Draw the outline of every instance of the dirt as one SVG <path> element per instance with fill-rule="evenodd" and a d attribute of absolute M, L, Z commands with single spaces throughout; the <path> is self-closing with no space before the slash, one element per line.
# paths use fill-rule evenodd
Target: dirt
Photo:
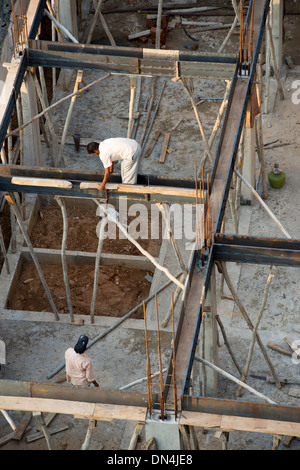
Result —
<path fill-rule="evenodd" d="M 151 284 L 145 278 L 146 270 L 130 269 L 118 266 L 101 266 L 99 270 L 99 278 L 96 304 L 95 309 L 95 316 L 108 316 L 121 317 L 148 296 Z M 14 310 L 43 311 L 52 311 L 47 297 L 37 272 L 36 267 L 32 264 L 23 264 L 19 279 L 18 286 L 8 307 Z M 83 315 L 89 315 L 94 281 L 94 266 L 83 265 L 81 266 L 68 266 L 68 273 L 72 305 L 74 314 Z M 58 266 L 43 265 L 42 269 L 48 286 L 59 314 L 69 313 L 63 276 L 62 268 Z M 143 312 L 142 308 L 133 314 L 131 318 L 143 318 Z"/>
<path fill-rule="evenodd" d="M 96 209 L 67 208 L 68 226 L 67 245 L 67 249 L 73 251 L 97 252 L 98 240 L 96 229 L 100 219 L 96 214 Z M 63 230 L 63 221 L 60 208 L 53 206 L 45 206 L 40 209 L 36 223 L 30 237 L 34 247 L 38 248 L 57 249 L 61 249 Z M 116 228 L 116 239 L 112 239 L 106 238 L 103 245 L 103 253 L 109 253 L 133 255 L 142 255 L 138 248 L 125 238 L 121 238 L 119 228 Z M 138 238 L 136 241 L 153 256 L 158 256 L 160 250 L 161 238 L 155 240 Z M 128 217 L 128 226 L 134 219 L 134 217 Z M 148 229 L 150 234 L 151 225 L 150 219 Z M 137 227 L 137 231 L 141 230 Z"/>

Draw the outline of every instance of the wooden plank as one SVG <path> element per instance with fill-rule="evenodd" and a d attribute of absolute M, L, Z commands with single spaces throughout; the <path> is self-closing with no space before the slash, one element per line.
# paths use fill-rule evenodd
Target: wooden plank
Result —
<path fill-rule="evenodd" d="M 208 428 L 218 428 L 229 431 L 241 431 L 265 433 L 294 436 L 300 436 L 300 423 L 264 419 L 254 418 L 247 418 L 239 416 L 231 416 L 187 411 L 183 411 L 179 420 L 180 425 L 185 425 L 198 426 Z"/>
<path fill-rule="evenodd" d="M 40 178 L 18 177 L 13 177 L 11 181 L 11 183 L 16 185 L 35 186 L 52 187 L 65 188 L 69 189 L 72 188 L 72 184 L 70 181 L 54 179 Z"/>
<path fill-rule="evenodd" d="M 106 187 L 107 190 L 115 190 L 119 192 L 133 193 L 138 194 L 152 194 L 171 195 L 191 198 L 196 197 L 196 193 L 195 189 L 182 188 L 178 187 L 156 186 L 136 185 L 108 183 L 107 182 Z M 90 182 L 81 182 L 80 185 L 80 189 L 97 189 L 97 185 L 100 183 Z"/>
<path fill-rule="evenodd" d="M 12 396 L 0 396 L 0 409 L 9 410 L 17 410 L 37 412 L 42 412 L 68 414 L 73 415 L 79 418 L 93 420 L 97 419 L 102 420 L 114 420 L 112 419 L 130 420 L 144 422 L 146 418 L 147 407 L 103 404 L 63 400 Z"/>
<path fill-rule="evenodd" d="M 166 132 L 168 133 L 165 133 L 164 139 L 161 152 L 159 163 L 164 163 L 167 150 L 171 134 L 171 133 Z"/>
<path fill-rule="evenodd" d="M 32 442 L 45 437 L 44 433 L 42 432 L 37 432 L 27 436 L 26 439 L 28 443 Z M 69 429 L 69 426 L 65 425 L 66 426 L 63 426 L 51 429 L 48 429 L 48 433 L 51 435 L 64 431 Z"/>
<path fill-rule="evenodd" d="M 93 418 L 96 419 L 105 419 L 109 420 L 120 419 L 134 421 L 145 422 L 146 417 L 147 409 L 146 407 L 119 405 L 96 404 L 94 413 Z"/>
<path fill-rule="evenodd" d="M 144 156 L 144 158 L 148 158 L 150 155 L 161 133 L 160 131 L 156 131 L 154 134 L 152 142 L 150 143 L 146 152 Z"/>

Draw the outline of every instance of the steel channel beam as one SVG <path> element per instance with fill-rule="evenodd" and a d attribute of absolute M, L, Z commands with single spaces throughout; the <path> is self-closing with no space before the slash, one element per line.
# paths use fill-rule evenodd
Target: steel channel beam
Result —
<path fill-rule="evenodd" d="M 215 398 L 190 396 L 186 395 L 182 397 L 183 410 L 189 411 L 221 415 L 236 416 L 242 418 L 257 418 L 269 420 L 293 422 L 299 423 L 300 419 L 300 408 L 296 407 L 281 405 L 276 405 L 265 403 L 256 403 L 244 402 L 236 400 L 227 400 Z"/>
<path fill-rule="evenodd" d="M 270 248 L 255 246 L 246 246 L 213 244 L 213 252 L 215 261 L 237 262 L 240 263 L 272 265 L 296 267 L 300 267 L 300 250 L 290 250 L 275 248 Z"/>
<path fill-rule="evenodd" d="M 108 71 L 119 74 L 133 74 L 149 76 L 175 77 L 180 76 L 194 77 L 206 79 L 231 79 L 237 63 L 236 55 L 227 56 L 220 54 L 213 55 L 193 53 L 182 53 L 178 51 L 151 51 L 147 49 L 129 48 L 122 48 L 110 46 L 87 45 L 52 42 L 48 41 L 29 40 L 28 56 L 29 66 L 36 66 L 88 70 Z"/>

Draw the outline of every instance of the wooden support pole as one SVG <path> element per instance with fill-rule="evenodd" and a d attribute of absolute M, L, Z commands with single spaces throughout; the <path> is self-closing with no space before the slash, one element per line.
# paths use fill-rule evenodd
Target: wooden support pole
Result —
<path fill-rule="evenodd" d="M 220 368 L 202 358 L 195 356 L 195 360 L 196 360 L 211 368 L 225 377 L 234 382 L 240 385 L 255 395 L 261 398 L 266 402 L 271 404 L 275 404 L 277 403 L 267 397 L 241 381 L 232 375 L 226 372 Z"/>
<path fill-rule="evenodd" d="M 156 49 L 160 49 L 161 30 L 161 18 L 162 14 L 163 0 L 159 0 L 158 3 L 157 17 L 156 28 L 156 34 L 155 47 Z"/>
<path fill-rule="evenodd" d="M 210 150 L 212 146 L 218 131 L 220 127 L 225 110 L 227 105 L 228 99 L 229 90 L 230 90 L 231 81 L 227 80 L 226 81 L 226 86 L 224 95 L 223 100 L 219 109 L 218 115 L 216 120 L 210 137 L 208 143 Z M 208 156 L 208 154 L 207 150 L 206 150 L 202 159 L 200 165 L 198 176 L 200 176 L 200 173 L 201 167 L 205 165 L 206 160 Z"/>
<path fill-rule="evenodd" d="M 68 231 L 68 220 L 67 213 L 63 197 L 56 196 L 55 199 L 60 207 L 61 209 L 63 221 L 63 233 L 61 250 L 61 254 L 63 273 L 64 280 L 66 292 L 68 307 L 72 323 L 74 321 L 73 310 L 71 298 L 70 288 L 68 276 L 68 270 L 66 258 L 66 246 Z"/>
<path fill-rule="evenodd" d="M 93 0 L 94 5 L 97 12 L 97 8 L 98 10 L 98 15 L 100 19 L 102 26 L 106 33 L 109 39 L 112 46 L 116 46 L 116 43 L 108 27 L 105 19 L 103 13 L 102 15 L 101 8 L 102 0 L 100 1 L 100 5 L 99 9 L 96 6 L 96 0 Z M 96 12 L 95 13 L 96 16 Z M 98 5 L 99 7 L 99 4 Z"/>
<path fill-rule="evenodd" d="M 45 290 L 50 304 L 53 310 L 56 320 L 60 320 L 59 319 L 58 313 L 49 289 L 45 279 L 39 262 L 25 227 L 20 213 L 12 193 L 5 197 L 13 211 L 25 241 L 29 249 L 31 256 L 39 274 L 42 284 Z"/>
<path fill-rule="evenodd" d="M 164 80 L 161 89 L 158 99 L 158 101 L 154 110 L 149 126 L 145 137 L 142 144 L 142 150 L 140 159 L 142 157 L 147 140 L 149 136 L 155 119 L 159 108 L 162 97 L 166 83 L 166 80 Z"/>
<path fill-rule="evenodd" d="M 147 324 L 146 315 L 146 306 L 144 301 L 143 303 L 144 324 L 145 332 L 145 340 L 146 348 L 147 368 L 147 377 L 148 397 L 148 403 L 149 415 L 151 419 L 152 411 L 152 394 L 151 373 L 151 366 L 149 353 L 148 346 Z"/>
<path fill-rule="evenodd" d="M 64 155 L 65 141 L 66 143 L 67 134 L 72 115 L 75 103 L 81 82 L 82 82 L 83 73 L 80 69 L 77 73 L 76 79 L 73 91 L 73 95 L 71 99 L 69 108 L 65 122 L 62 136 L 61 141 L 59 156 L 59 162 L 62 160 L 66 168 L 67 164 Z"/>
<path fill-rule="evenodd" d="M 275 216 L 264 202 L 259 195 L 254 189 L 242 175 L 235 169 L 234 170 L 234 171 L 237 175 L 245 184 L 251 191 L 257 199 L 265 209 L 271 217 L 272 219 L 284 234 L 288 239 L 292 238 Z"/>
<path fill-rule="evenodd" d="M 99 270 L 101 255 L 102 250 L 104 241 L 104 229 L 108 222 L 108 217 L 105 216 L 101 221 L 100 224 L 100 228 L 98 236 L 98 244 L 95 263 L 94 280 L 92 299 L 91 303 L 90 310 L 91 323 L 94 323 L 94 315 L 96 299 L 98 287 Z"/>
<path fill-rule="evenodd" d="M 264 312 L 265 306 L 267 301 L 268 293 L 271 281 L 274 276 L 275 275 L 271 272 L 268 277 L 265 287 L 264 292 L 262 304 L 253 329 L 248 354 L 243 372 L 241 379 L 242 382 L 245 382 L 247 376 L 249 371 L 250 366 L 253 353 L 254 346 L 256 338 L 256 335 L 260 321 Z M 242 387 L 240 385 L 237 390 L 236 396 L 238 397 L 241 396 Z M 272 271 L 272 266 L 271 269 Z"/>
<path fill-rule="evenodd" d="M 10 426 L 13 430 L 14 431 L 18 430 L 17 429 L 17 426 L 15 424 L 13 420 L 10 416 L 6 410 L 0 410 L 2 414 Z"/>
<path fill-rule="evenodd" d="M 163 378 L 162 365 L 161 356 L 160 335 L 159 323 L 158 308 L 157 299 L 157 295 L 155 295 L 156 315 L 157 325 L 157 329 L 158 349 L 158 359 L 159 363 L 160 379 L 160 408 L 161 414 L 160 418 L 163 422 L 165 418 L 164 412 L 165 410 L 165 400 L 164 395 Z"/>
<path fill-rule="evenodd" d="M 140 433 L 141 433 L 144 426 L 144 423 L 137 423 L 137 424 L 135 428 L 134 432 L 131 438 L 129 445 L 128 450 L 135 450 L 136 446 Z"/>
<path fill-rule="evenodd" d="M 56 157 L 58 150 L 58 144 L 56 134 L 50 113 L 47 113 L 46 118 L 49 129 L 53 142 L 52 154 L 53 162 L 54 166 L 57 166 L 58 161 L 57 163 Z M 41 105 L 42 111 L 43 112 L 39 113 L 40 117 L 41 117 L 46 113 L 41 114 L 47 109 L 49 109 L 49 106 L 47 107 L 45 102 L 44 99 L 40 84 L 35 73 L 32 72 L 32 75 L 34 82 L 37 94 Z M 23 126 L 20 126 L 20 128 L 23 128 L 24 124 Z"/>
<path fill-rule="evenodd" d="M 232 4 L 235 12 L 235 17 L 230 29 L 223 42 L 219 48 L 218 51 L 218 53 L 222 52 L 232 35 L 238 23 L 239 19 L 239 10 L 237 5 L 236 0 L 232 0 Z"/>
<path fill-rule="evenodd" d="M 54 448 L 50 438 L 50 435 L 41 412 L 32 412 L 32 414 L 40 427 L 45 437 L 46 442 L 49 450 L 54 450 Z"/>
<path fill-rule="evenodd" d="M 93 432 L 94 432 L 96 424 L 96 420 L 89 420 L 89 424 L 85 439 L 84 443 L 82 445 L 81 450 L 88 450 L 89 448 Z"/>
<path fill-rule="evenodd" d="M 130 76 L 130 94 L 129 113 L 128 127 L 127 134 L 127 138 L 131 138 L 132 133 L 133 129 L 133 112 L 135 99 L 136 85 L 136 76 Z"/>
<path fill-rule="evenodd" d="M 4 261 L 6 268 L 7 274 L 10 274 L 10 270 L 9 265 L 7 254 L 5 246 L 3 234 L 2 229 L 0 224 L 0 246 Z"/>
<path fill-rule="evenodd" d="M 272 34 L 272 32 L 269 20 L 269 15 L 267 18 L 266 24 L 269 42 L 270 42 L 270 48 L 272 61 L 274 69 L 275 76 L 277 81 L 280 99 L 283 100 L 285 98 L 282 84 L 280 79 L 280 75 L 277 66 L 275 51 Z"/>
<path fill-rule="evenodd" d="M 254 327 L 236 291 L 233 286 L 229 277 L 225 263 L 221 261 L 221 266 L 225 281 L 235 301 L 239 308 L 242 315 L 251 331 L 255 328 Z M 280 389 L 281 385 L 273 365 L 261 340 L 257 331 L 256 334 L 256 340 L 267 363 L 270 369 L 272 375 L 278 388 Z"/>
<path fill-rule="evenodd" d="M 242 371 L 234 355 L 229 342 L 227 338 L 223 324 L 218 314 L 215 317 L 217 321 L 221 331 L 224 341 L 224 342 L 231 357 L 240 375 L 242 375 Z"/>
<path fill-rule="evenodd" d="M 196 103 L 194 99 L 191 91 L 185 80 L 180 78 L 181 79 L 179 79 L 183 86 L 191 101 L 192 105 L 200 131 L 205 147 L 206 151 L 211 162 L 213 165 L 213 157 L 207 140 L 205 135 L 204 130 L 202 123 Z"/>

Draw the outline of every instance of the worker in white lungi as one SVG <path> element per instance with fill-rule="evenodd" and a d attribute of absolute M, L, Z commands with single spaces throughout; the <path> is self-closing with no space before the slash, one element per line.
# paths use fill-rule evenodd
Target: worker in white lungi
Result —
<path fill-rule="evenodd" d="M 121 173 L 122 183 L 127 184 L 136 184 L 139 160 L 141 153 L 141 145 L 133 139 L 118 137 L 120 138 L 111 138 L 103 140 L 99 143 L 91 142 L 87 145 L 87 150 L 89 154 L 98 155 L 103 164 L 105 170 L 105 174 L 102 183 L 98 185 L 98 190 L 103 191 L 111 173 L 114 171 L 114 163 L 121 160 Z"/>

